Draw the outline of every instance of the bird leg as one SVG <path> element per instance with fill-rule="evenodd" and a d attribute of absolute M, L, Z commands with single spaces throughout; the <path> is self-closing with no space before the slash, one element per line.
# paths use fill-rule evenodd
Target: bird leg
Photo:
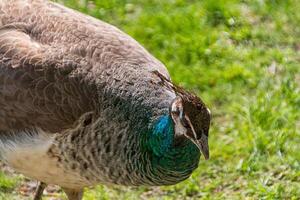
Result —
<path fill-rule="evenodd" d="M 38 185 L 37 189 L 36 190 L 35 195 L 33 200 L 42 200 L 42 198 L 43 192 L 47 185 L 47 184 L 43 182 L 39 182 Z"/>
<path fill-rule="evenodd" d="M 82 190 L 77 190 L 64 188 L 63 189 L 66 194 L 68 198 L 68 200 L 82 200 L 83 194 L 83 190 L 81 189 Z"/>

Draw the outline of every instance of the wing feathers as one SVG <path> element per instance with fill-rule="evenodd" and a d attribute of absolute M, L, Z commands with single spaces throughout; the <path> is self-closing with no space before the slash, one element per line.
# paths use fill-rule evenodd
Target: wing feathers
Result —
<path fill-rule="evenodd" d="M 99 105 L 106 101 L 107 96 L 114 95 L 120 95 L 120 90 L 126 98 L 131 98 L 131 93 L 135 92 L 141 95 L 149 95 L 144 91 L 149 91 L 146 81 L 152 79 L 151 71 L 157 70 L 165 76 L 169 77 L 166 68 L 133 39 L 113 26 L 50 2 L 41 0 L 0 0 L 0 130 L 23 129 L 35 126 L 51 132 L 61 131 L 72 126 L 75 121 L 81 117 L 84 113 L 92 111 L 99 112 Z M 138 86 L 144 86 L 143 92 L 136 92 Z"/>
<path fill-rule="evenodd" d="M 49 132 L 56 132 L 71 127 L 76 119 L 86 112 L 92 110 L 91 96 L 93 87 L 89 88 L 84 94 L 81 89 L 82 85 L 80 82 L 84 74 L 78 73 L 75 76 L 71 74 L 80 67 L 80 63 L 75 63 L 76 59 L 61 56 L 56 54 L 54 49 L 49 46 L 41 44 L 33 40 L 29 35 L 24 32 L 24 29 L 20 29 L 16 26 L 5 27 L 0 29 L 0 98 L 0 130 L 5 130 L 29 128 L 32 126 L 37 126 Z"/>

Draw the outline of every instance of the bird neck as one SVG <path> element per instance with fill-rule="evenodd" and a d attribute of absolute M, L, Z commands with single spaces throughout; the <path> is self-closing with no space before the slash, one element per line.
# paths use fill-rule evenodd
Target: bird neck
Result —
<path fill-rule="evenodd" d="M 174 126 L 172 120 L 169 116 L 165 115 L 163 115 L 155 122 L 152 129 L 151 129 L 149 134 L 147 134 L 148 138 L 147 139 L 148 145 L 147 143 L 148 148 L 154 155 L 158 156 L 162 156 L 166 154 L 172 146 L 174 138 Z"/>
<path fill-rule="evenodd" d="M 152 166 L 154 168 L 165 171 L 164 173 L 170 172 L 171 173 L 178 173 L 183 179 L 187 178 L 198 165 L 200 153 L 198 149 L 191 141 L 184 137 L 179 138 L 175 137 L 174 130 L 174 125 L 173 121 L 169 115 L 162 115 L 154 124 L 152 129 L 148 135 L 147 141 L 147 145 L 148 151 L 150 155 Z"/>

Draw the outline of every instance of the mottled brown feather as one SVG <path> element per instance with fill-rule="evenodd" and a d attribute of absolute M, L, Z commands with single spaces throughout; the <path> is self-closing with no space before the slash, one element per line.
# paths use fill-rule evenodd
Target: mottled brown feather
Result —
<path fill-rule="evenodd" d="M 108 85 L 110 81 L 106 78 L 112 78 L 133 84 L 131 80 L 127 81 L 122 78 L 126 73 L 139 67 L 141 76 L 147 76 L 148 70 L 158 70 L 165 75 L 169 76 L 164 66 L 134 40 L 116 28 L 110 25 L 61 6 L 57 4 L 41 0 L 19 0 L 13 1 L 5 0 L 0 2 L 0 114 L 0 130 L 22 129 L 37 126 L 49 132 L 59 132 L 67 128 L 72 127 L 74 122 L 83 114 L 90 111 L 95 111 L 98 103 L 97 97 L 101 83 Z M 109 87 L 114 87 L 112 83 Z"/>
<path fill-rule="evenodd" d="M 168 150 L 158 148 L 162 153 L 155 153 L 159 143 L 153 148 L 151 141 L 161 141 L 157 135 L 152 133 L 158 122 L 165 116 L 169 117 L 169 110 L 176 96 L 181 96 L 185 113 L 190 119 L 198 136 L 208 133 L 210 114 L 203 102 L 195 95 L 184 90 L 171 82 L 166 67 L 133 39 L 115 27 L 101 21 L 51 2 L 40 0 L 0 0 L 0 148 L 1 158 L 21 173 L 44 182 L 59 185 L 70 190 L 69 195 L 81 197 L 82 188 L 100 183 L 110 183 L 126 185 L 167 185 L 177 183 L 189 177 L 193 170 L 197 168 L 200 153 L 194 143 L 189 142 L 187 137 L 181 138 L 181 145 L 169 146 Z M 171 137 L 174 131 L 168 128 L 168 133 Z M 166 126 L 171 127 L 173 123 L 168 120 Z"/>

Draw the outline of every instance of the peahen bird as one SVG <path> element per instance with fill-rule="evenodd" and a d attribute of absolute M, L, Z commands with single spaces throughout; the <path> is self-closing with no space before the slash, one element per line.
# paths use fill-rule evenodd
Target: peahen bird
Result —
<path fill-rule="evenodd" d="M 55 3 L 41 0 L 0 0 L 0 158 L 17 171 L 41 182 L 35 197 L 39 200 L 46 184 L 56 184 L 62 187 L 70 200 L 78 200 L 82 198 L 84 187 L 100 184 L 116 184 L 132 186 L 148 185 L 154 186 L 175 184 L 188 178 L 197 167 L 201 152 L 207 160 L 209 156 L 208 137 L 210 122 L 210 112 L 203 102 L 196 96 L 173 84 L 164 65 L 152 56 L 133 39 L 113 26 Z"/>

